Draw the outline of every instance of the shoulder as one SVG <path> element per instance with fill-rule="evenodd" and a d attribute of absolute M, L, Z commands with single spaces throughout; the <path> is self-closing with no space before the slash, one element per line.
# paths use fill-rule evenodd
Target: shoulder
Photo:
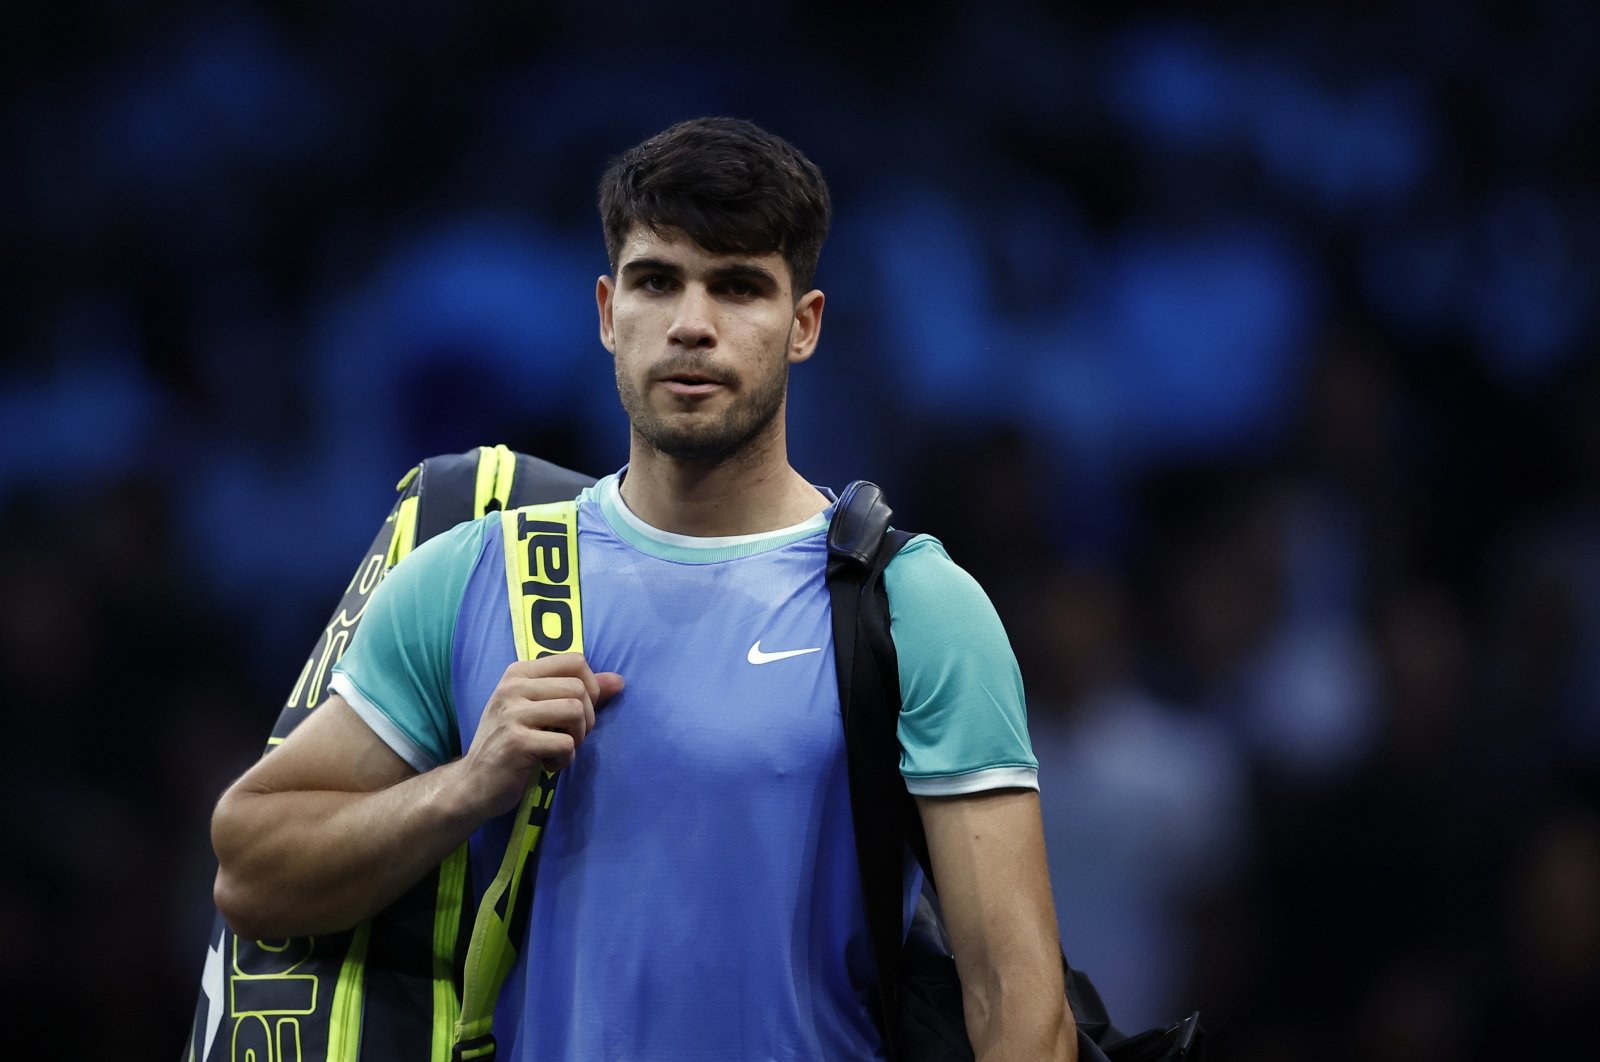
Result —
<path fill-rule="evenodd" d="M 1001 788 L 1037 788 L 1037 765 L 1027 733 L 1024 692 L 1016 661 L 998 614 L 977 581 L 951 558 L 937 539 L 920 535 L 909 542 L 884 571 L 890 610 L 891 632 L 897 653 L 902 705 L 897 729 L 902 750 L 901 770 L 909 790 L 916 795 L 943 796 Z"/>
<path fill-rule="evenodd" d="M 451 675 L 452 643 L 466 588 L 490 535 L 498 532 L 498 513 L 491 517 L 459 524 L 426 540 L 400 560 L 375 589 L 347 650 L 334 667 L 331 685 L 386 744 L 418 771 L 428 770 L 455 754 L 454 704 Z"/>
<path fill-rule="evenodd" d="M 501 516 L 499 512 L 492 512 L 484 516 L 464 521 L 418 544 L 396 567 L 396 572 L 403 566 L 432 569 L 474 563 L 481 552 L 488 537 L 499 530 Z"/>
<path fill-rule="evenodd" d="M 909 581 L 923 582 L 928 580 L 971 579 L 970 575 L 952 560 L 942 543 L 936 538 L 927 534 L 915 534 L 886 566 L 886 577 L 902 582 Z"/>
<path fill-rule="evenodd" d="M 422 542 L 400 560 L 384 578 L 374 595 L 392 599 L 403 596 L 434 607 L 459 600 L 469 576 L 492 539 L 498 541 L 500 526 L 500 513 L 492 513 L 484 517 L 463 522 Z"/>
<path fill-rule="evenodd" d="M 883 575 L 898 646 L 902 631 L 933 632 L 956 632 L 972 626 L 999 629 L 999 619 L 980 583 L 951 558 L 940 541 L 930 535 L 917 535 L 891 560 Z"/>
<path fill-rule="evenodd" d="M 433 643 L 449 643 L 468 584 L 484 558 L 494 561 L 499 557 L 500 514 L 496 513 L 461 523 L 422 542 L 398 562 L 375 589 L 361 622 L 360 633 L 351 648 L 369 648 L 379 632 L 398 648 L 416 651 L 444 652 Z"/>

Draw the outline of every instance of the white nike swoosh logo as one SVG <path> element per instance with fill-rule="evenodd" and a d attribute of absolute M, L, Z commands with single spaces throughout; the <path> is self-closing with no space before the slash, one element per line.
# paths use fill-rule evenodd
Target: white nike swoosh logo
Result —
<path fill-rule="evenodd" d="M 752 645 L 747 654 L 747 661 L 752 664 L 757 665 L 813 653 L 820 652 L 823 647 L 817 647 L 775 652 L 762 652 L 760 639 Z"/>

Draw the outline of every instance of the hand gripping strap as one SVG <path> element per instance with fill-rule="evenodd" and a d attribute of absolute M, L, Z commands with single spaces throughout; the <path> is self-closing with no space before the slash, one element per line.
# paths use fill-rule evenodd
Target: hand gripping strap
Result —
<path fill-rule="evenodd" d="M 535 874 L 538 846 L 551 804 L 558 775 L 543 770 L 520 804 L 500 869 L 486 891 L 478 909 L 465 964 L 461 1017 L 457 1025 L 453 1058 L 458 1062 L 493 1059 L 496 1047 L 492 1031 L 494 1009 L 503 983 L 518 955 L 518 943 L 525 934 Z M 501 515 L 509 602 L 519 660 L 528 660 L 558 653 L 583 651 L 576 540 L 576 501 L 506 510 Z"/>

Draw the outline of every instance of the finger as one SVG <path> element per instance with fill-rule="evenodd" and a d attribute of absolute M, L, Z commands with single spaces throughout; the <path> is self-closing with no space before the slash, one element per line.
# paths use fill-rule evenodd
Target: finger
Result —
<path fill-rule="evenodd" d="M 592 730 L 595 724 L 596 711 L 622 690 L 625 683 L 621 675 L 613 672 L 595 672 L 594 676 L 595 680 L 595 695 L 586 701 L 588 729 Z"/>
<path fill-rule="evenodd" d="M 525 769 L 543 764 L 570 762 L 579 742 L 573 735 L 563 730 L 551 729 L 526 729 L 518 732 L 509 744 L 515 751 L 515 760 Z"/>
<path fill-rule="evenodd" d="M 584 720 L 586 729 L 586 733 L 593 730 L 595 723 L 596 703 L 594 698 L 586 696 L 583 700 L 584 714 L 585 712 Z"/>
<path fill-rule="evenodd" d="M 564 676 L 578 679 L 584 684 L 591 698 L 597 697 L 599 690 L 595 675 L 582 653 L 564 653 L 541 657 L 531 661 L 516 661 L 508 668 L 507 675 L 514 673 L 533 678 Z"/>
<path fill-rule="evenodd" d="M 553 773 L 571 765 L 575 757 L 577 742 L 569 734 L 551 731 L 540 731 L 529 744 L 542 768 Z"/>
<path fill-rule="evenodd" d="M 509 708 L 510 718 L 519 729 L 534 732 L 550 732 L 566 734 L 576 742 L 581 742 L 590 728 L 593 712 L 586 698 L 568 697 L 564 698 L 529 700 L 517 702 Z"/>
<path fill-rule="evenodd" d="M 540 677 L 512 676 L 502 680 L 496 692 L 504 698 L 530 701 L 553 700 L 567 698 L 592 701 L 592 694 L 588 685 L 576 677 Z"/>

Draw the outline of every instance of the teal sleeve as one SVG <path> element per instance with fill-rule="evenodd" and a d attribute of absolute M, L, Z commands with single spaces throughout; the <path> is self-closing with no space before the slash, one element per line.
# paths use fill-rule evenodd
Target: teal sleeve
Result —
<path fill-rule="evenodd" d="M 911 792 L 922 795 L 946 795 L 1013 786 L 1037 788 L 1037 764 L 1027 730 L 1021 673 L 998 615 L 976 580 L 953 562 L 937 539 L 918 535 L 887 566 L 885 578 L 901 686 L 902 709 L 897 726 L 902 750 L 901 770 Z"/>
<path fill-rule="evenodd" d="M 334 668 L 331 685 L 396 753 L 420 772 L 439 765 L 459 754 L 451 665 L 456 620 L 468 578 L 482 549 L 486 523 L 481 520 L 464 523 L 423 543 L 391 570 L 372 594 L 349 648 Z"/>

